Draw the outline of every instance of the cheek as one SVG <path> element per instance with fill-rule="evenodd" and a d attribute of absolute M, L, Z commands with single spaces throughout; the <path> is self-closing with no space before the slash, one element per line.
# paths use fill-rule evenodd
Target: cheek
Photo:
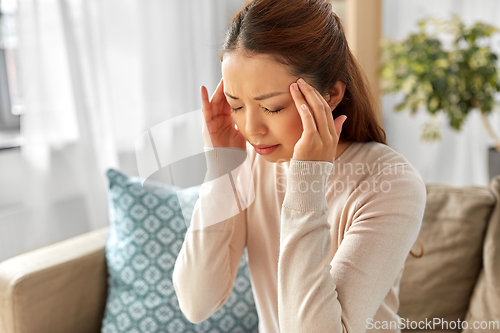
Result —
<path fill-rule="evenodd" d="M 235 115 L 234 113 L 232 116 L 233 120 L 237 128 L 246 140 L 248 141 L 249 139 L 246 132 L 246 120 L 243 112 L 239 112 L 239 114 Z M 267 127 L 267 131 L 271 133 L 276 132 L 276 130 L 280 131 L 282 130 L 276 128 L 276 124 L 275 124 L 271 123 L 261 124 L 259 125 L 262 126 Z"/>
<path fill-rule="evenodd" d="M 303 131 L 302 121 L 300 116 L 296 110 L 293 110 L 291 114 L 287 118 L 283 119 L 281 132 L 283 132 L 289 139 L 289 141 L 295 144 L 301 136 Z"/>
<path fill-rule="evenodd" d="M 237 116 L 236 117 L 234 113 L 232 113 L 231 116 L 239 131 L 246 137 L 245 132 L 245 123 L 244 118 Z"/>

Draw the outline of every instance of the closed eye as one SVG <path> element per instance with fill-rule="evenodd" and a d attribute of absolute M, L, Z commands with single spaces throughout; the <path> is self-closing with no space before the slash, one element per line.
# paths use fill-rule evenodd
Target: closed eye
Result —
<path fill-rule="evenodd" d="M 283 108 L 273 111 L 263 107 L 263 109 L 264 109 L 266 113 L 271 114 L 276 114 L 283 110 L 285 108 Z M 243 108 L 244 107 L 234 108 L 231 107 L 232 112 L 236 113 L 238 109 L 239 110 Z"/>

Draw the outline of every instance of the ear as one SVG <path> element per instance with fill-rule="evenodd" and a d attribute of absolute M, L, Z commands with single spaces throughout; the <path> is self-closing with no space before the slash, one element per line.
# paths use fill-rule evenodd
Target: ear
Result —
<path fill-rule="evenodd" d="M 341 102 L 344 96 L 345 91 L 346 87 L 345 83 L 341 82 L 342 81 L 337 81 L 333 87 L 324 95 L 324 97 L 326 101 L 329 105 L 332 111 L 334 110 L 337 105 Z"/>

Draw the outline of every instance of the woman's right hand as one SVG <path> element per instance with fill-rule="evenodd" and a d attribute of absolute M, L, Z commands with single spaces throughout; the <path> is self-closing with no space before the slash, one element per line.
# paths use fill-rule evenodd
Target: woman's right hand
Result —
<path fill-rule="evenodd" d="M 201 86 L 202 109 L 206 125 L 207 127 L 203 126 L 203 138 L 206 147 L 236 147 L 246 150 L 246 141 L 242 134 L 234 125 L 231 115 L 231 108 L 227 101 L 226 97 L 223 90 L 223 79 L 221 79 L 210 101 L 208 97 L 208 92 L 205 86 Z M 210 138 L 211 142 L 207 139 Z"/>

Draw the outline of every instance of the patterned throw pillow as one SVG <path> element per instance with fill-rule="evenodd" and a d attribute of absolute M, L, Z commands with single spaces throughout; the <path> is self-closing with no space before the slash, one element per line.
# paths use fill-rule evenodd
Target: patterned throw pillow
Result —
<path fill-rule="evenodd" d="M 202 323 L 196 324 L 189 322 L 180 310 L 172 282 L 174 264 L 182 245 L 187 229 L 184 217 L 190 218 L 198 197 L 199 186 L 183 189 L 182 196 L 175 194 L 180 188 L 164 185 L 154 185 L 144 190 L 139 178 L 130 178 L 110 168 L 107 172 L 110 188 L 109 192 L 110 228 L 105 250 L 109 273 L 107 302 L 102 325 L 102 333 L 171 333 L 194 332 L 258 332 L 258 318 L 252 293 L 248 271 L 246 249 L 241 260 L 233 290 L 224 306 Z"/>

